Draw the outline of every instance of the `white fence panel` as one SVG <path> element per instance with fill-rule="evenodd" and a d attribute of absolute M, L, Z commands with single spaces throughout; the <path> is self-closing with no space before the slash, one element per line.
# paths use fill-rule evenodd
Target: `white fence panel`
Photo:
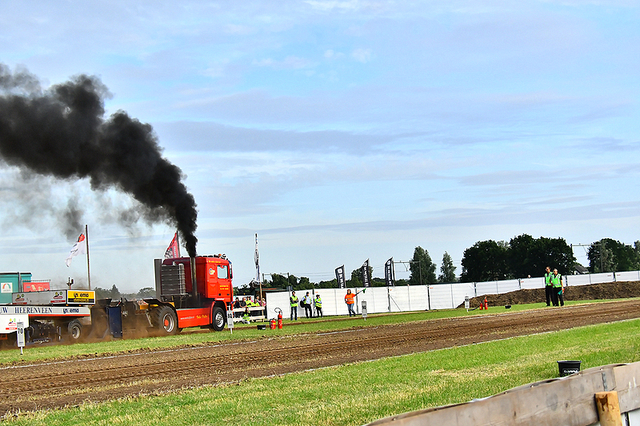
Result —
<path fill-rule="evenodd" d="M 388 312 L 388 300 L 386 287 L 372 287 L 365 290 L 367 291 L 359 293 L 356 297 L 356 301 L 357 307 L 356 312 L 361 314 L 362 310 L 362 302 L 367 301 L 367 313 L 373 313 Z M 346 294 L 346 290 L 343 290 L 342 298 L 344 298 L 344 294 Z M 361 289 L 357 290 L 361 292 Z"/>
<path fill-rule="evenodd" d="M 450 309 L 452 305 L 451 292 L 451 284 L 446 284 L 444 285 L 433 285 L 429 286 L 430 302 L 431 308 L 432 310 L 445 309 Z"/>
<path fill-rule="evenodd" d="M 616 272 L 615 275 L 615 281 L 620 282 L 636 281 L 640 281 L 640 271 L 628 271 L 624 272 Z"/>
<path fill-rule="evenodd" d="M 498 291 L 498 285 L 497 281 L 492 281 L 488 282 L 481 282 L 475 283 L 476 285 L 476 292 L 477 296 L 485 295 L 490 294 L 499 294 Z"/>
<path fill-rule="evenodd" d="M 419 286 L 408 286 L 409 292 L 409 299 L 411 306 L 412 310 L 429 310 L 429 300 L 428 296 L 427 291 L 428 286 L 421 285 Z"/>
<path fill-rule="evenodd" d="M 614 273 L 610 273 L 589 274 L 591 278 L 591 284 L 605 283 L 610 282 L 615 282 Z"/>
<path fill-rule="evenodd" d="M 453 304 L 452 308 L 459 306 L 464 303 L 466 295 L 470 298 L 475 297 L 475 292 L 473 283 L 460 283 L 452 285 L 453 299 Z"/>
<path fill-rule="evenodd" d="M 522 279 L 520 280 L 520 284 L 522 289 L 535 289 L 544 288 L 545 284 L 544 279 L 543 277 L 538 277 L 536 278 L 528 278 Z"/>
<path fill-rule="evenodd" d="M 392 312 L 404 311 L 408 311 L 412 310 L 412 308 L 409 297 L 409 286 L 397 286 L 393 287 L 390 287 L 390 291 Z"/>
<path fill-rule="evenodd" d="M 591 275 L 587 274 L 583 275 L 573 275 L 565 276 L 566 281 L 567 285 L 576 286 L 583 285 L 587 285 L 591 284 Z"/>
<path fill-rule="evenodd" d="M 266 298 L 267 318 L 277 318 L 277 314 L 274 310 L 279 307 L 282 311 L 283 318 L 289 318 L 290 313 L 289 298 L 289 294 L 286 292 L 280 292 L 276 293 L 268 293 Z"/>
<path fill-rule="evenodd" d="M 515 279 L 516 280 L 507 280 L 499 281 L 497 282 L 498 294 L 502 294 L 514 291 L 516 291 L 520 290 L 520 284 L 519 280 Z"/>

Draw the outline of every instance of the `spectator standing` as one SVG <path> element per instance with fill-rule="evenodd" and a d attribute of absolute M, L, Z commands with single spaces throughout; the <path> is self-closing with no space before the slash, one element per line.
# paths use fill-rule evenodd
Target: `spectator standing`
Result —
<path fill-rule="evenodd" d="M 306 292 L 306 295 L 303 297 L 302 302 L 305 309 L 305 317 L 307 318 L 311 318 L 313 317 L 312 312 L 312 299 L 309 292 Z"/>
<path fill-rule="evenodd" d="M 551 276 L 551 280 L 553 288 L 552 296 L 553 300 L 553 306 L 564 306 L 563 288 L 562 283 L 562 278 L 561 274 L 559 274 L 557 269 L 554 269 Z"/>
<path fill-rule="evenodd" d="M 314 302 L 316 310 L 316 313 L 317 317 L 323 317 L 322 308 L 322 302 L 321 298 L 319 294 L 316 294 L 316 296 Z"/>
<path fill-rule="evenodd" d="M 546 306 L 550 306 L 552 298 L 553 286 L 551 279 L 552 274 L 549 266 L 547 266 L 546 269 L 544 277 L 545 283 L 545 288 Z"/>
<path fill-rule="evenodd" d="M 242 322 L 246 324 L 250 324 L 250 312 L 248 307 L 245 307 L 245 310 L 242 317 Z"/>
<path fill-rule="evenodd" d="M 297 296 L 295 295 L 295 291 L 292 291 L 292 293 L 290 297 L 291 317 L 291 321 L 295 320 L 294 319 L 294 315 L 296 316 L 295 317 L 296 322 L 298 318 L 297 314 L 298 300 L 299 300 Z"/>
<path fill-rule="evenodd" d="M 352 293 L 350 289 L 348 289 L 344 299 L 348 309 L 349 316 L 356 316 L 355 309 L 354 311 L 355 299 L 355 294 Z"/>

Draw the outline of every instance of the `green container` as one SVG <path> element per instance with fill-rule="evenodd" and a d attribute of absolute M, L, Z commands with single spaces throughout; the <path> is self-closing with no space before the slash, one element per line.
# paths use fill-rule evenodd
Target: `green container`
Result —
<path fill-rule="evenodd" d="M 17 293 L 22 291 L 23 289 L 22 283 L 26 281 L 31 281 L 31 273 L 24 273 L 17 272 L 13 273 L 0 273 L 0 304 L 12 304 L 12 293 Z"/>

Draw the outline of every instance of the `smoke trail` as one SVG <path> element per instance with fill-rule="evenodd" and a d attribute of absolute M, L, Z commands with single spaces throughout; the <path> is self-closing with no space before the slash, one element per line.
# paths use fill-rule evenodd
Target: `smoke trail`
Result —
<path fill-rule="evenodd" d="M 178 228 L 190 256 L 195 256 L 197 239 L 195 235 L 197 213 L 195 201 L 182 182 L 183 175 L 180 169 L 163 157 L 152 127 L 128 116 L 121 110 L 105 120 L 104 100 L 110 93 L 97 77 L 81 75 L 43 91 L 37 78 L 25 70 L 19 70 L 12 74 L 6 65 L 0 64 L 0 157 L 6 163 L 37 174 L 47 175 L 66 180 L 88 178 L 93 190 L 114 188 L 129 194 L 148 210 L 142 213 L 144 217 L 167 220 Z"/>

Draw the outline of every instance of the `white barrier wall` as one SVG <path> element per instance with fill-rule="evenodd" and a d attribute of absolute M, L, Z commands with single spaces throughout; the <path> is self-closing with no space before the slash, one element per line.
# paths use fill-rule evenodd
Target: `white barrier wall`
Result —
<path fill-rule="evenodd" d="M 397 312 L 426 310 L 452 309 L 464 303 L 466 296 L 470 298 L 493 294 L 502 294 L 523 289 L 544 288 L 544 277 L 472 283 L 435 284 L 412 286 L 377 287 L 367 288 L 365 292 L 360 292 L 356 297 L 356 313 L 361 314 L 362 301 L 367 301 L 367 313 Z M 324 316 L 347 315 L 348 311 L 344 299 L 347 289 L 317 289 L 295 291 L 300 301 L 308 291 L 314 300 L 316 294 L 320 294 L 323 304 L 323 312 Z M 640 270 L 623 272 L 564 276 L 566 285 L 573 286 L 613 282 L 640 281 Z M 277 317 L 276 308 L 280 308 L 285 319 L 290 317 L 291 310 L 289 300 L 290 292 L 279 292 L 267 293 L 266 297 L 267 305 L 267 318 L 273 318 Z M 304 308 L 297 306 L 298 318 L 305 316 Z M 361 288 L 351 289 L 355 293 L 362 290 Z M 314 307 L 312 315 L 316 315 Z"/>
<path fill-rule="evenodd" d="M 626 271 L 622 272 L 616 272 L 615 275 L 615 281 L 618 282 L 639 281 L 640 281 L 640 271 Z"/>
<path fill-rule="evenodd" d="M 530 278 L 522 279 L 520 281 L 521 289 L 530 289 L 543 288 L 545 284 L 544 281 L 544 277 L 538 277 L 534 278 Z"/>

